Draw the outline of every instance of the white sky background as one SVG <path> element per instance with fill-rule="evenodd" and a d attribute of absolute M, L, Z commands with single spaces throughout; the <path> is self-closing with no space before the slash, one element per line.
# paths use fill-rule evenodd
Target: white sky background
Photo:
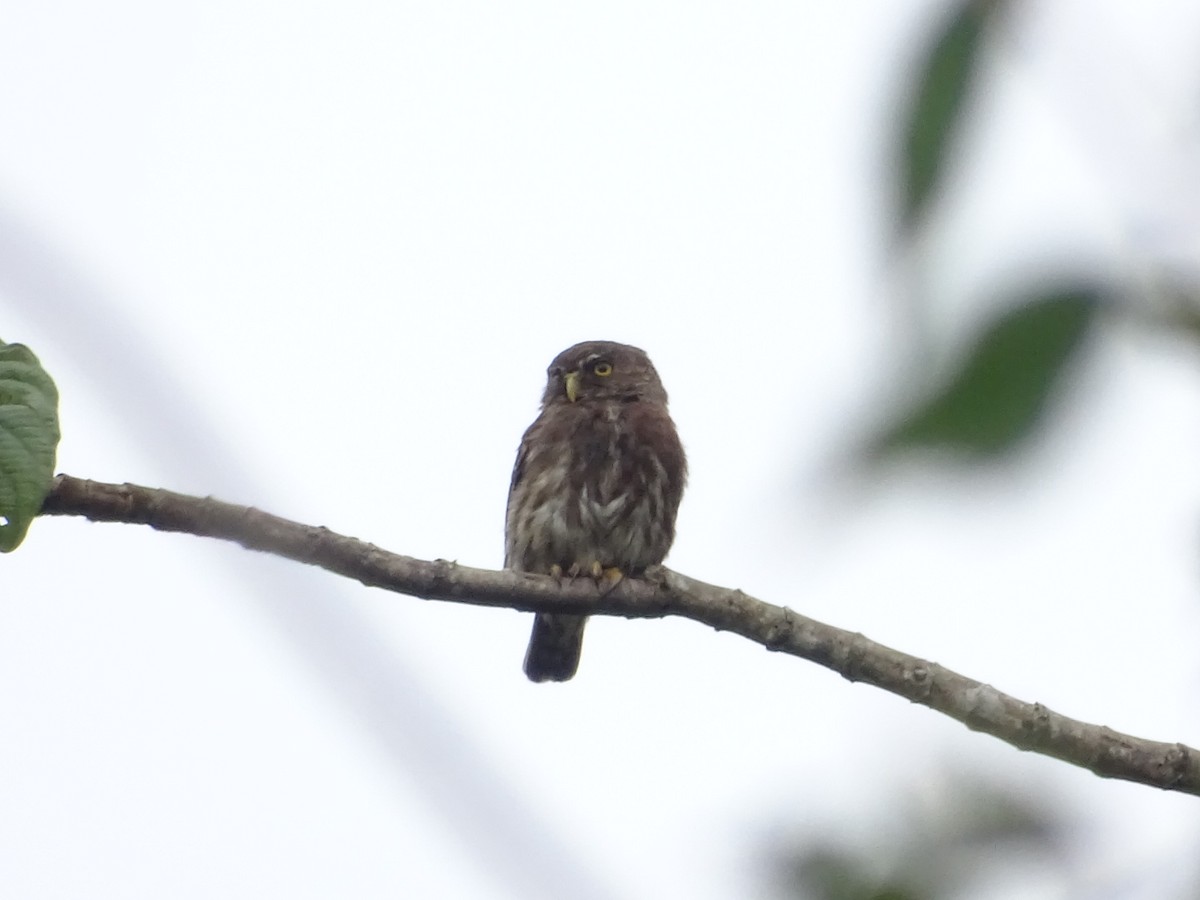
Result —
<path fill-rule="evenodd" d="M 920 467 L 854 492 L 825 489 L 841 453 L 893 393 L 904 300 L 884 261 L 890 193 L 887 149 L 909 63 L 943 3 L 851 4 L 17 3 L 0 32 L 0 338 L 31 344 L 62 391 L 62 471 L 213 495 L 359 536 L 403 553 L 498 567 L 509 469 L 551 357 L 577 339 L 610 338 L 645 346 L 664 377 L 692 468 L 671 566 L 864 633 L 1070 715 L 1149 737 L 1197 744 L 1200 373 L 1189 349 L 1127 329 L 1107 336 L 1086 362 L 1050 436 L 1017 464 L 978 474 Z M 71 520 L 41 520 L 0 572 L 0 870 L 11 897 L 534 897 L 546 884 L 528 872 L 588 870 L 598 897 L 765 897 L 764 846 L 786 834 L 871 831 L 911 793 L 934 798 L 947 770 L 985 771 L 1073 809 L 1081 821 L 1069 885 L 1039 883 L 1036 896 L 1163 896 L 1163 884 L 1193 876 L 1197 801 L 1112 782 L 1012 749 L 901 700 L 688 622 L 592 621 L 579 677 L 565 686 L 531 686 L 520 671 L 529 617 L 396 597 L 213 542 Z M 1183 3 L 1069 2 L 1021 18 L 988 70 L 1000 74 L 967 141 L 960 188 L 919 274 L 941 332 L 973 322 L 986 287 L 1071 260 L 1140 277 L 1153 259 L 1196 260 L 1196 57 L 1200 12 Z"/>

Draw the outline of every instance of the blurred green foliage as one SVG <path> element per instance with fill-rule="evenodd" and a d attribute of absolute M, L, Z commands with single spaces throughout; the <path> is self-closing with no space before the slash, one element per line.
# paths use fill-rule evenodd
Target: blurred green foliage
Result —
<path fill-rule="evenodd" d="M 1053 292 L 1006 306 L 1006 311 L 989 323 L 972 342 L 960 364 L 944 384 L 887 428 L 874 444 L 876 455 L 911 448 L 941 448 L 972 456 L 992 456 L 1008 451 L 1030 435 L 1040 420 L 1048 400 L 1068 364 L 1084 343 L 1101 303 L 1100 293 L 1087 287 Z"/>
<path fill-rule="evenodd" d="M 952 372 L 910 371 L 916 401 L 891 419 L 867 443 L 868 459 L 878 462 L 908 450 L 937 450 L 970 460 L 994 459 L 1015 450 L 1036 432 L 1048 404 L 1073 359 L 1086 344 L 1102 302 L 1101 279 L 1074 274 L 1051 277 L 1007 298 L 1000 306 L 1003 311 L 956 353 L 914 353 L 919 366 L 956 354 L 958 363 Z M 981 55 L 1013 6 L 1010 0 L 961 0 L 940 25 L 916 66 L 911 99 L 897 137 L 899 196 L 897 235 L 906 252 L 918 251 L 932 201 L 942 186 L 957 134 L 971 108 L 970 98 L 979 88 Z M 924 305 L 922 297 L 909 297 L 915 310 Z M 916 389 L 933 383 L 933 391 Z"/>
<path fill-rule="evenodd" d="M 902 153 L 903 170 L 901 223 L 908 229 L 917 223 L 940 182 L 951 141 L 974 83 L 981 47 L 991 23 L 1007 4 L 1004 0 L 970 0 L 962 4 L 937 36 L 924 62 L 904 125 Z"/>
<path fill-rule="evenodd" d="M 904 826 L 889 829 L 882 823 L 859 823 L 856 837 L 837 843 L 823 836 L 800 841 L 795 846 L 778 848 L 770 868 L 772 885 L 778 897 L 808 900 L 945 900 L 960 897 L 1007 874 L 1022 878 L 1045 877 L 1046 870 L 1063 869 L 1067 865 L 1066 816 L 1031 798 L 1026 787 L 996 783 L 984 775 L 960 773 L 950 776 L 932 800 L 911 798 L 896 804 Z"/>
<path fill-rule="evenodd" d="M 1113 269 L 1057 271 L 1037 280 L 1021 274 L 1021 259 L 1011 264 L 1023 289 L 995 298 L 998 312 L 958 347 L 909 349 L 918 367 L 909 373 L 914 399 L 865 441 L 869 459 L 879 462 L 910 451 L 936 452 L 971 461 L 994 461 L 1024 446 L 1045 425 L 1055 402 L 1066 399 L 1071 368 L 1103 328 L 1120 319 L 1167 330 L 1194 343 L 1200 336 L 1200 284 L 1149 260 L 1134 261 L 1137 271 L 1123 283 L 1108 280 Z M 778 897 L 811 900 L 947 900 L 973 896 L 1019 896 L 1007 888 L 1018 883 L 1043 892 L 1057 881 L 1064 896 L 1097 896 L 1094 883 L 1072 888 L 1067 836 L 1078 824 L 1078 815 L 1033 794 L 1025 783 L 998 783 L 985 775 L 958 773 L 933 804 L 881 797 L 878 807 L 887 823 L 839 820 L 806 825 L 807 834 L 774 848 L 769 879 Z M 979 93 L 984 49 L 995 46 L 999 30 L 1018 6 L 1008 0 L 959 0 L 930 38 L 914 70 L 912 90 L 895 138 L 896 250 L 920 264 L 935 202 L 945 183 L 959 135 Z M 927 298 L 903 295 L 919 321 Z M 1200 896 L 1190 884 L 1180 896 Z M 1131 285 L 1138 285 L 1145 293 L 1131 297 Z"/>

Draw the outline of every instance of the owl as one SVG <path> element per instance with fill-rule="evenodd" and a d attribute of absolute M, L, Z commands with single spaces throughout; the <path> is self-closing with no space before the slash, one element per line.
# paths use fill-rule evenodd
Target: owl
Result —
<path fill-rule="evenodd" d="M 511 569 L 572 578 L 585 576 L 610 585 L 662 562 L 673 543 L 676 517 L 686 480 L 686 457 L 668 410 L 666 392 L 647 354 L 636 347 L 608 341 L 587 341 L 563 350 L 550 365 L 540 413 L 524 434 L 516 458 L 507 505 L 505 566 Z M 537 613 L 524 664 L 525 674 L 533 681 L 565 681 L 574 676 L 578 666 L 586 617 L 571 614 Z"/>

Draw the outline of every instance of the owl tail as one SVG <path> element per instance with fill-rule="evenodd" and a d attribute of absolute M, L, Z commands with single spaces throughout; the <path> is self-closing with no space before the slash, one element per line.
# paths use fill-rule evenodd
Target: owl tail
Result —
<path fill-rule="evenodd" d="M 550 614 L 536 614 L 535 620 L 524 663 L 524 670 L 529 679 L 535 682 L 569 680 L 575 675 L 580 659 L 582 641 L 586 617 L 570 615 Z"/>

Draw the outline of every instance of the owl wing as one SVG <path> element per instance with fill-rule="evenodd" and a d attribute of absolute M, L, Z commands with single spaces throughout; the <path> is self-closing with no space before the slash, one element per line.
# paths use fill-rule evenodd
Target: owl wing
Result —
<path fill-rule="evenodd" d="M 511 533 L 512 525 L 511 515 L 515 495 L 523 475 L 529 453 L 529 433 L 532 429 L 532 426 L 523 436 L 519 446 L 511 477 L 510 486 L 506 507 L 505 524 L 505 552 L 504 567 L 508 567 L 512 564 L 513 537 Z"/>

